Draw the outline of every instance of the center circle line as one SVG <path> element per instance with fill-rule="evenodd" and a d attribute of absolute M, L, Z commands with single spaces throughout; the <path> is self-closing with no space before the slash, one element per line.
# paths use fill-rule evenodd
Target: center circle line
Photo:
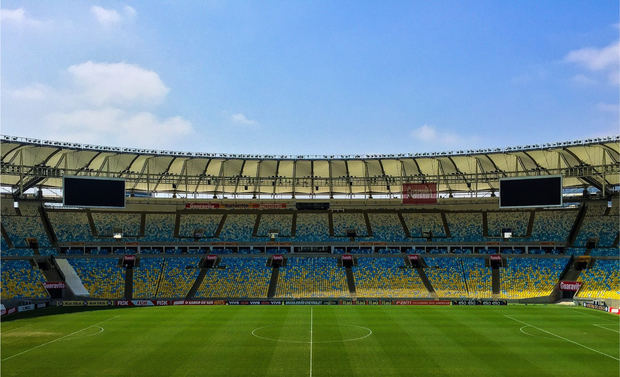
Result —
<path fill-rule="evenodd" d="M 276 325 L 268 325 L 256 328 L 251 331 L 251 335 L 257 338 L 265 340 L 284 343 L 305 344 L 317 344 L 336 343 L 340 343 L 356 341 L 362 340 L 369 337 L 373 334 L 372 330 L 366 327 L 357 325 L 340 325 L 343 326 L 365 329 L 368 333 L 360 337 L 353 338 L 347 339 L 335 340 L 315 341 L 309 342 L 311 341 L 288 340 L 284 339 L 276 339 L 262 336 L 255 333 L 263 329 L 278 326 Z"/>

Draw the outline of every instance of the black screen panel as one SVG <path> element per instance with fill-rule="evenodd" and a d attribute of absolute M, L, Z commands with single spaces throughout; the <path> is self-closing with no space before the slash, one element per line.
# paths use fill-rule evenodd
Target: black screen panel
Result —
<path fill-rule="evenodd" d="M 550 176 L 548 177 L 536 177 L 512 179 L 504 179 L 500 180 L 500 207 L 504 208 L 509 207 L 537 207 L 562 206 L 562 180 L 561 176 Z"/>
<path fill-rule="evenodd" d="M 63 204 L 66 206 L 91 207 L 110 207 L 121 208 L 125 207 L 125 180 L 104 179 L 75 177 L 64 177 L 63 188 Z"/>

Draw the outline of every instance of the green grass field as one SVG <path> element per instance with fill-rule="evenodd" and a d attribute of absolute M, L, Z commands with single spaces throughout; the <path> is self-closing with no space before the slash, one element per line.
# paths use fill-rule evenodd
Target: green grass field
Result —
<path fill-rule="evenodd" d="M 617 376 L 619 371 L 619 317 L 605 313 L 576 307 L 513 305 L 500 307 L 302 306 L 267 306 L 157 307 L 103 310 L 40 316 L 3 322 L 1 340 L 2 376 L 351 376 Z"/>

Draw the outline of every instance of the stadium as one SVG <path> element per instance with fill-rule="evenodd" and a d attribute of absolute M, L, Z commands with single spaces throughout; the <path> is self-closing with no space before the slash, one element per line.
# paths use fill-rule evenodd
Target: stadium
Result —
<path fill-rule="evenodd" d="M 620 3 L 616 1 L 325 1 L 3 0 L 0 9 L 0 375 L 10 377 L 246 377 L 523 377 L 620 376 Z"/>
<path fill-rule="evenodd" d="M 2 136 L 2 362 L 4 375 L 32 375 L 39 367 L 50 366 L 49 375 L 360 375 L 539 375 L 601 375 L 618 367 L 618 316 L 620 298 L 618 241 L 619 235 L 620 136 L 508 148 L 403 155 L 301 156 L 226 155 L 120 148 Z"/>

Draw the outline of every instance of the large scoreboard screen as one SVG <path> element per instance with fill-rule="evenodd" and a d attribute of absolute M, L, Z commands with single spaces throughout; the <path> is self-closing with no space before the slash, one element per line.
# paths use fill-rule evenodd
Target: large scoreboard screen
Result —
<path fill-rule="evenodd" d="M 542 177 L 512 178 L 500 179 L 500 208 L 537 207 L 562 206 L 562 176 L 544 176 Z"/>
<path fill-rule="evenodd" d="M 88 177 L 75 177 L 65 176 L 63 179 L 63 205 L 67 206 L 88 207 L 102 207 L 121 208 L 125 207 L 125 181 L 121 179 L 98 178 Z"/>

